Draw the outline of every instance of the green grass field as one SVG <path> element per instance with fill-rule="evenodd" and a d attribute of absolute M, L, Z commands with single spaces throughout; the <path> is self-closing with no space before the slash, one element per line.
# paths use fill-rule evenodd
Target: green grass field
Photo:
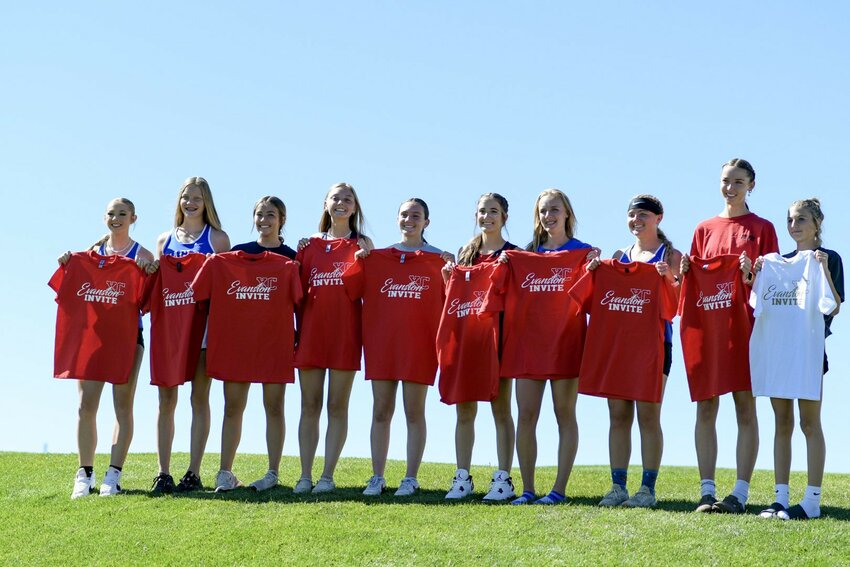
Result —
<path fill-rule="evenodd" d="M 281 472 L 282 486 L 259 494 L 244 488 L 223 495 L 207 491 L 186 496 L 149 497 L 148 488 L 157 471 L 155 455 L 133 453 L 127 461 L 122 485 L 127 494 L 110 498 L 92 496 L 75 501 L 69 499 L 77 456 L 0 453 L 3 474 L 0 561 L 10 565 L 158 565 L 349 564 L 390 565 L 473 564 L 496 565 L 527 564 L 781 564 L 850 565 L 850 475 L 826 475 L 822 518 L 804 523 L 759 519 L 757 512 L 772 501 L 772 472 L 757 471 L 746 516 L 698 515 L 691 512 L 698 497 L 698 475 L 694 468 L 663 467 L 658 482 L 659 507 L 653 510 L 599 509 L 595 503 L 609 487 L 608 467 L 576 467 L 568 486 L 569 503 L 553 507 L 489 505 L 476 501 L 449 504 L 443 499 L 454 471 L 454 465 L 425 463 L 419 476 L 423 491 L 412 498 L 398 499 L 390 492 L 376 499 L 360 495 L 371 471 L 368 459 L 342 459 L 337 471 L 337 492 L 324 496 L 297 497 L 291 493 L 299 471 L 296 457 L 285 457 Z M 238 455 L 234 471 L 245 484 L 265 474 L 265 456 Z M 491 468 L 474 467 L 477 500 L 486 492 Z M 202 478 L 208 485 L 213 483 L 218 455 L 208 454 Z M 392 488 L 404 474 L 403 463 L 390 462 L 386 476 Z M 718 491 L 725 494 L 734 482 L 734 471 L 723 470 L 718 473 Z M 792 502 L 800 499 L 806 475 L 795 473 L 792 478 Z M 538 470 L 538 487 L 549 489 L 555 473 L 552 467 Z M 99 454 L 95 466 L 100 479 L 108 458 Z M 634 491 L 641 472 L 633 467 L 629 485 Z M 183 467 L 188 455 L 176 454 L 173 461 Z"/>

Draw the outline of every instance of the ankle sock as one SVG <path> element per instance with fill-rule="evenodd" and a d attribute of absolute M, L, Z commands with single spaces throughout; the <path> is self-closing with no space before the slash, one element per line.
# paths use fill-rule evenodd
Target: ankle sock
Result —
<path fill-rule="evenodd" d="M 619 485 L 623 488 L 626 488 L 627 480 L 627 476 L 628 472 L 627 469 L 613 468 L 612 467 L 611 472 L 612 483 Z"/>
<path fill-rule="evenodd" d="M 459 468 L 458 467 L 455 477 L 459 480 L 465 480 L 470 478 L 469 472 L 467 469 Z"/>
<path fill-rule="evenodd" d="M 553 502 L 558 503 L 562 502 L 566 499 L 565 495 L 558 492 L 554 490 L 552 490 L 544 497 Z"/>
<path fill-rule="evenodd" d="M 655 495 L 655 486 L 658 474 L 658 470 L 644 469 L 643 472 L 641 485 L 649 487 L 651 494 Z"/>
<path fill-rule="evenodd" d="M 119 467 L 114 465 L 110 465 L 109 467 L 114 469 L 120 472 L 122 471 L 122 467 Z"/>
<path fill-rule="evenodd" d="M 701 496 L 709 495 L 716 498 L 716 485 L 714 479 L 702 479 L 700 483 L 701 489 Z"/>
<path fill-rule="evenodd" d="M 83 469 L 87 476 L 87 477 L 91 477 L 93 473 L 93 466 L 83 466 L 79 468 Z"/>
<path fill-rule="evenodd" d="M 748 499 L 749 487 L 749 482 L 738 479 L 736 482 L 731 494 L 736 497 L 741 504 L 745 505 Z"/>
<path fill-rule="evenodd" d="M 781 504 L 786 510 L 789 506 L 789 498 L 790 490 L 788 484 L 775 484 L 775 502 Z"/>
<path fill-rule="evenodd" d="M 821 487 L 817 487 L 809 485 L 807 487 L 800 505 L 805 511 L 807 516 L 810 518 L 815 518 L 820 516 Z"/>

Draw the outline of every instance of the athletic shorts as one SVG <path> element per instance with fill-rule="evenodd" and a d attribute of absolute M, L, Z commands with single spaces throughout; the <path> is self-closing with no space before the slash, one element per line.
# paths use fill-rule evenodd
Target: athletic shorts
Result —
<path fill-rule="evenodd" d="M 664 346 L 663 372 L 664 376 L 669 376 L 672 364 L 672 343 L 666 342 L 665 341 Z"/>
<path fill-rule="evenodd" d="M 823 374 L 825 375 L 829 370 L 828 358 L 826 352 L 824 352 L 823 363 Z"/>
<path fill-rule="evenodd" d="M 143 329 L 139 327 L 138 331 L 137 340 L 137 345 L 141 346 L 144 348 L 145 344 L 144 342 Z"/>

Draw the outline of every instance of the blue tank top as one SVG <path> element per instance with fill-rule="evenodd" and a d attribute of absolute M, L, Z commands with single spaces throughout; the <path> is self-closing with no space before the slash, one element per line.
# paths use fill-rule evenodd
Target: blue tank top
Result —
<path fill-rule="evenodd" d="M 644 263 L 653 264 L 663 260 L 666 252 L 666 244 L 662 243 L 651 258 Z M 670 321 L 665 321 L 664 343 L 672 343 L 672 325 Z M 619 262 L 630 263 L 633 261 L 630 256 L 633 246 L 631 246 L 624 251 Z"/>
<path fill-rule="evenodd" d="M 191 243 L 183 243 L 179 241 L 176 234 L 177 228 L 175 227 L 167 239 L 163 247 L 162 254 L 177 257 L 183 257 L 191 253 L 212 254 L 215 252 L 210 241 L 210 233 L 211 229 L 209 225 L 206 225 L 201 233 L 196 240 Z"/>
<path fill-rule="evenodd" d="M 558 248 L 554 249 L 547 249 L 542 246 L 538 246 L 537 251 L 539 253 L 544 253 L 564 251 L 582 249 L 588 248 L 592 248 L 590 244 L 585 243 L 575 238 L 571 238 L 564 244 Z"/>

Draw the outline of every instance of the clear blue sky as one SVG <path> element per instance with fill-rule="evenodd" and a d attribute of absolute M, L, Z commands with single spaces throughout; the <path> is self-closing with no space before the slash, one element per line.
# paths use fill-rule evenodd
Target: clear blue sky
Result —
<path fill-rule="evenodd" d="M 530 237 L 534 198 L 543 188 L 558 187 L 570 194 L 579 220 L 578 237 L 602 248 L 606 255 L 632 241 L 625 225 L 625 206 L 634 193 L 654 193 L 667 209 L 662 226 L 677 246 L 687 251 L 695 224 L 721 211 L 718 178 L 721 164 L 734 156 L 752 160 L 758 175 L 750 207 L 776 224 L 783 252 L 793 248 L 783 224 L 788 203 L 798 198 L 819 195 L 826 213 L 825 244 L 850 258 L 846 169 L 848 163 L 850 12 L 845 3 L 666 2 L 266 3 L 181 2 L 125 3 L 16 3 L 0 13 L 0 185 L 4 203 L 0 231 L 10 248 L 0 282 L 2 380 L 0 450 L 74 452 L 77 401 L 74 382 L 51 379 L 55 303 L 46 284 L 62 251 L 84 249 L 105 232 L 101 215 L 110 198 L 126 195 L 136 203 L 139 219 L 132 235 L 150 249 L 172 222 L 178 188 L 184 178 L 197 174 L 209 179 L 223 223 L 233 243 L 252 240 L 251 206 L 260 195 L 277 194 L 288 206 L 287 242 L 314 232 L 326 188 L 342 179 L 357 187 L 372 237 L 379 246 L 395 241 L 397 204 L 411 195 L 427 199 L 433 213 L 428 239 L 438 247 L 455 250 L 472 235 L 476 196 L 493 190 L 510 200 L 509 238 L 523 245 Z M 841 314 L 828 344 L 832 370 L 825 380 L 823 409 L 829 471 L 850 472 L 845 401 L 850 397 L 848 328 Z M 696 465 L 692 439 L 695 407 L 689 400 L 678 341 L 662 414 L 666 440 L 664 464 Z M 607 464 L 607 409 L 602 399 L 579 399 L 579 464 Z M 454 462 L 454 411 L 429 394 L 427 461 Z M 369 456 L 370 387 L 357 377 L 345 456 Z M 137 394 L 135 451 L 155 451 L 156 392 L 144 367 Z M 241 451 L 265 452 L 261 400 L 254 393 L 249 403 Z M 724 398 L 719 419 L 720 466 L 734 466 L 735 425 L 731 399 Z M 494 434 L 488 408 L 481 407 L 474 460 L 478 464 L 495 463 Z M 553 464 L 557 440 L 549 396 L 539 428 L 540 464 Z M 760 468 L 772 468 L 773 411 L 762 399 Z M 298 386 L 288 388 L 286 455 L 297 455 Z M 188 451 L 188 389 L 180 392 L 175 450 Z M 210 452 L 219 452 L 222 407 L 220 387 L 214 387 Z M 100 411 L 100 453 L 108 450 L 113 413 L 106 395 Z M 403 459 L 405 431 L 399 408 L 390 456 Z M 802 434 L 796 433 L 794 469 L 805 469 Z M 640 463 L 636 437 L 631 462 Z"/>

